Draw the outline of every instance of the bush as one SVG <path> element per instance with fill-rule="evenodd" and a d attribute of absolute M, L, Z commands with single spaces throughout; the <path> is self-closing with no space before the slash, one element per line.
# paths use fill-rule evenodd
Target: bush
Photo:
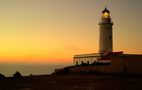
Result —
<path fill-rule="evenodd" d="M 4 75 L 0 73 L 0 80 L 1 80 L 5 79 L 5 75 Z"/>
<path fill-rule="evenodd" d="M 63 70 L 64 75 L 65 74 L 68 74 L 70 70 L 70 68 L 69 67 L 65 67 Z"/>
<path fill-rule="evenodd" d="M 20 72 L 16 71 L 14 75 L 12 76 L 15 78 L 22 78 L 22 76 Z"/>

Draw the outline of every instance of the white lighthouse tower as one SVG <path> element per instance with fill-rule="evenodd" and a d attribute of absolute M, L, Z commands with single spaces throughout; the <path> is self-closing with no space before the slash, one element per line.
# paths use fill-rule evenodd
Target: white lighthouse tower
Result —
<path fill-rule="evenodd" d="M 112 29 L 113 23 L 110 16 L 110 11 L 105 8 L 102 12 L 101 20 L 99 24 L 100 33 L 99 40 L 99 52 L 97 53 L 84 54 L 74 55 L 73 59 L 74 57 L 74 65 L 84 65 L 89 64 L 96 65 L 96 63 L 110 63 L 110 59 L 100 60 L 102 57 L 111 52 L 113 52 L 113 44 Z"/>
<path fill-rule="evenodd" d="M 105 10 L 102 11 L 102 13 L 101 20 L 99 24 L 100 29 L 99 32 L 100 30 L 99 43 L 99 53 L 102 54 L 108 53 L 113 51 L 113 42 L 112 29 L 113 23 L 110 16 L 110 12 L 109 9 L 108 11 L 106 7 Z"/>

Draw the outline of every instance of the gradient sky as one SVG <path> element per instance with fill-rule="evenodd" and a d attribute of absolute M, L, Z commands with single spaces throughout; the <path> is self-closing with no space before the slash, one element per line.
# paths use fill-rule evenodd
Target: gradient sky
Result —
<path fill-rule="evenodd" d="M 142 0 L 0 0 L 0 62 L 3 63 L 51 63 L 68 62 L 72 63 L 72 58 L 74 54 L 93 53 L 98 52 L 99 28 L 98 24 L 100 20 L 101 15 L 101 11 L 107 6 L 111 13 L 111 16 L 114 23 L 113 31 L 114 43 L 113 41 L 114 47 L 114 51 L 124 51 L 124 53 L 136 53 L 141 54 L 142 52 Z"/>

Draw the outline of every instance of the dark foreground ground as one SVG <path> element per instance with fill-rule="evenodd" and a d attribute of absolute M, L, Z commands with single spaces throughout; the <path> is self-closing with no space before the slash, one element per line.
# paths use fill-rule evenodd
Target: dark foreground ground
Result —
<path fill-rule="evenodd" d="M 40 76 L 33 76 L 25 77 L 17 79 L 11 78 L 7 78 L 3 80 L 0 80 L 0 90 L 142 90 L 142 77 L 140 76 L 125 76 L 107 75 L 44 75 Z"/>

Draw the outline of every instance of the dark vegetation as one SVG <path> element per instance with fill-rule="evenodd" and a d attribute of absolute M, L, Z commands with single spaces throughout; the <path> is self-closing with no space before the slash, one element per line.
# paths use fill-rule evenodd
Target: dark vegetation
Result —
<path fill-rule="evenodd" d="M 104 73 L 98 71 L 92 70 L 86 71 L 72 72 L 71 73 L 71 68 L 82 67 L 87 65 L 80 65 L 78 66 L 70 66 L 66 67 L 54 72 L 53 75 L 60 75 L 73 74 L 81 74 L 79 75 L 83 74 L 81 75 L 88 74 L 100 75 L 104 75 Z M 90 64 L 90 66 L 91 66 L 91 65 Z"/>
<path fill-rule="evenodd" d="M 65 67 L 60 73 L 52 75 L 34 75 L 30 74 L 29 76 L 21 76 L 23 75 L 19 72 L 18 71 L 13 74 L 13 77 L 5 77 L 4 75 L 0 74 L 0 90 L 142 90 L 142 76 L 140 75 L 132 75 L 123 73 L 119 74 L 103 74 L 99 72 L 95 71 L 85 71 L 87 72 L 80 71 L 80 72 L 76 74 L 70 73 L 70 68 L 72 68 L 75 66 L 68 66 L 70 67 Z"/>
<path fill-rule="evenodd" d="M 87 71 L 80 71 L 76 73 L 74 73 L 70 72 L 71 67 L 72 68 L 80 67 L 89 66 L 87 67 L 92 66 L 106 65 L 110 65 L 112 63 L 103 63 L 95 62 L 91 64 L 86 63 L 82 63 L 79 65 L 73 66 L 69 66 L 61 69 L 53 73 L 54 74 L 58 75 L 61 74 L 95 74 L 96 75 L 105 74 L 98 71 L 91 70 Z"/>
<path fill-rule="evenodd" d="M 22 78 L 22 76 L 20 72 L 18 71 L 17 70 L 13 76 L 15 78 Z"/>
<path fill-rule="evenodd" d="M 18 71 L 17 71 L 13 74 L 13 78 L 18 79 L 18 78 L 22 78 L 23 77 L 21 73 Z M 2 80 L 6 79 L 5 75 L 4 75 L 0 73 L 0 80 Z"/>
<path fill-rule="evenodd" d="M 0 73 L 0 80 L 1 80 L 5 79 L 5 75 L 4 75 Z"/>
<path fill-rule="evenodd" d="M 0 80 L 0 90 L 142 90 L 142 77 L 140 76 L 124 76 L 108 75 L 104 75 L 80 74 L 62 74 L 60 75 L 37 75 L 27 76 L 23 76 L 23 78 L 14 79 L 13 77 L 9 78 L 7 76 L 4 80 Z"/>

